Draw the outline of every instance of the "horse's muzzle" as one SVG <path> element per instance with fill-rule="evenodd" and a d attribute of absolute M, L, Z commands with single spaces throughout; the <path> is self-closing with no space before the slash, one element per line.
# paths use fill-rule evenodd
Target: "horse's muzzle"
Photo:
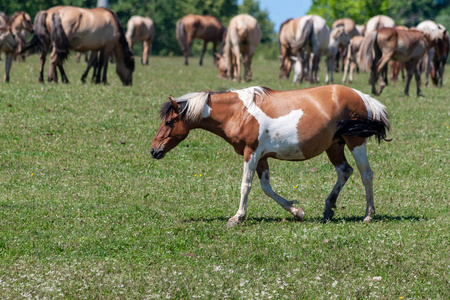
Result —
<path fill-rule="evenodd" d="M 165 154 L 164 150 L 162 150 L 156 151 L 155 148 L 151 148 L 150 152 L 153 158 L 160 159 L 162 159 L 165 155 Z"/>

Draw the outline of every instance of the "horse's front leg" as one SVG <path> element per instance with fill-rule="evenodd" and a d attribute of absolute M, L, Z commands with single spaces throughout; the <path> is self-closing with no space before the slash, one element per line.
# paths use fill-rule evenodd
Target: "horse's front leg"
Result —
<path fill-rule="evenodd" d="M 273 190 L 270 184 L 269 168 L 267 158 L 265 158 L 260 160 L 257 167 L 257 171 L 260 181 L 261 187 L 265 194 L 274 200 L 284 209 L 288 211 L 295 217 L 301 221 L 303 221 L 305 213 L 301 207 L 296 208 L 293 206 L 294 202 L 285 199 L 273 191 Z"/>
<path fill-rule="evenodd" d="M 10 75 L 10 70 L 12 65 L 13 55 L 14 57 L 14 52 L 8 52 L 10 53 L 6 53 L 5 58 L 5 72 L 3 82 L 9 82 L 10 78 L 9 73 Z"/>
<path fill-rule="evenodd" d="M 242 177 L 241 192 L 240 203 L 239 208 L 235 216 L 229 219 L 226 225 L 227 228 L 231 228 L 236 227 L 238 223 L 242 222 L 245 218 L 247 209 L 247 205 L 248 195 L 251 189 L 254 175 L 258 161 L 257 155 L 254 153 L 249 156 L 248 162 L 246 158 L 244 161 L 243 179 Z"/>
<path fill-rule="evenodd" d="M 199 63 L 200 66 L 202 66 L 203 62 L 203 58 L 206 51 L 207 45 L 208 42 L 205 39 L 203 46 L 201 55 Z"/>

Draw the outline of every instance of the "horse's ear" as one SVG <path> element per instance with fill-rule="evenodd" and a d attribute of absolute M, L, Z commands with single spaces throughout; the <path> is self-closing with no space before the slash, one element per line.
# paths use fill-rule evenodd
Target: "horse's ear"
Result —
<path fill-rule="evenodd" d="M 170 95 L 169 98 L 171 106 L 175 111 L 178 115 L 179 114 L 180 108 L 179 109 L 179 104 L 175 101 L 172 95 Z"/>
<path fill-rule="evenodd" d="M 215 55 L 217 59 L 221 59 L 223 56 L 220 54 L 216 52 L 213 54 Z"/>

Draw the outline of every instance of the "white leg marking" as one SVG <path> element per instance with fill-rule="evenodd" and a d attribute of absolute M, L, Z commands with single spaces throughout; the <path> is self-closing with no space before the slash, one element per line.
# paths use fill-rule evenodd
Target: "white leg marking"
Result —
<path fill-rule="evenodd" d="M 366 195 L 366 213 L 364 218 L 364 222 L 370 222 L 371 219 L 375 212 L 374 206 L 373 193 L 373 172 L 370 167 L 367 157 L 366 148 L 366 144 L 353 148 L 352 154 L 358 167 L 359 171 L 361 175 L 361 179 L 365 187 Z"/>

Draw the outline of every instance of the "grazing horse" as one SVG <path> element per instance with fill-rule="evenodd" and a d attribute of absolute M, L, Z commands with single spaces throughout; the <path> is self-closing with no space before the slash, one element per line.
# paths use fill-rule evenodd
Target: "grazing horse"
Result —
<path fill-rule="evenodd" d="M 425 73 L 425 86 L 428 86 L 428 78 L 430 74 L 434 85 L 438 85 L 442 86 L 445 67 L 449 53 L 450 46 L 450 42 L 447 31 L 443 40 L 434 48 L 432 48 L 424 55 L 422 63 L 421 71 Z M 432 21 L 428 20 L 422 22 L 417 25 L 416 29 L 428 32 L 439 30 L 445 30 L 445 27 Z"/>
<path fill-rule="evenodd" d="M 188 57 L 190 53 L 190 48 L 194 39 L 200 39 L 204 41 L 202 52 L 199 63 L 201 66 L 208 42 L 213 42 L 213 54 L 218 52 L 216 50 L 217 45 L 221 43 L 225 32 L 225 28 L 216 17 L 208 15 L 203 16 L 201 15 L 189 14 L 178 20 L 176 27 L 176 37 L 180 45 L 181 45 L 185 60 L 185 65 L 188 65 Z M 214 61 L 215 63 L 215 56 L 213 55 Z"/>
<path fill-rule="evenodd" d="M 131 52 L 136 41 L 142 41 L 142 50 L 141 65 L 148 65 L 148 58 L 151 53 L 152 44 L 156 34 L 156 31 L 153 22 L 150 18 L 146 17 L 136 16 L 132 16 L 127 23 L 126 38 Z"/>
<path fill-rule="evenodd" d="M 344 69 L 344 73 L 342 81 L 342 83 L 346 83 L 347 78 L 347 74 L 349 71 L 349 82 L 353 84 L 353 72 L 356 67 L 358 63 L 357 58 L 360 47 L 364 37 L 360 36 L 354 36 L 350 41 L 349 46 L 348 44 L 347 54 L 345 60 Z"/>
<path fill-rule="evenodd" d="M 56 81 L 56 66 L 62 65 L 69 55 L 69 50 L 73 50 L 82 52 L 89 51 L 100 51 L 98 66 L 100 74 L 103 67 L 103 76 L 101 81 L 106 84 L 107 82 L 107 76 L 108 58 L 114 54 L 116 65 L 116 72 L 124 85 L 132 85 L 132 74 L 134 70 L 134 58 L 128 46 L 125 36 L 125 32 L 116 14 L 110 10 L 102 8 L 87 9 L 69 6 L 65 6 L 54 13 L 52 17 L 51 38 L 53 50 L 50 57 L 51 58 L 49 70 L 49 81 Z M 97 75 L 97 83 L 100 83 L 100 75 Z"/>
<path fill-rule="evenodd" d="M 347 47 L 350 41 L 349 37 L 347 35 L 343 26 L 339 26 L 332 29 L 329 35 L 329 41 L 327 51 L 323 53 L 327 58 L 326 62 L 327 66 L 327 71 L 325 79 L 325 83 L 333 82 L 334 63 L 338 52 L 340 48 Z M 295 70 L 294 82 L 297 82 L 297 79 L 302 77 L 303 68 L 302 68 L 300 59 L 296 58 L 294 61 L 294 72 Z"/>
<path fill-rule="evenodd" d="M 0 13 L 0 26 L 9 27 L 15 38 L 17 42 L 16 54 L 16 59 L 20 61 L 24 61 L 24 56 L 19 53 L 25 48 L 28 39 L 28 35 L 33 32 L 33 25 L 30 16 L 26 12 L 22 11 L 20 12 L 15 12 L 13 16 L 11 17 L 1 12 Z"/>
<path fill-rule="evenodd" d="M 344 27 L 345 31 L 349 38 L 350 39 L 351 39 L 355 36 L 360 36 L 360 34 L 356 26 L 356 25 L 355 21 L 349 18 L 342 18 L 337 20 L 333 23 L 331 28 L 332 30 L 337 27 L 340 26 Z M 341 57 L 342 59 L 342 66 L 344 69 L 345 60 L 346 58 L 347 48 L 342 48 L 344 49 L 339 49 L 336 56 L 335 65 L 335 69 L 339 71 L 339 61 Z"/>
<path fill-rule="evenodd" d="M 1 26 L 0 29 L 0 53 L 3 52 L 5 53 L 5 72 L 3 80 L 3 82 L 9 82 L 10 78 L 9 76 L 13 58 L 18 44 L 16 39 L 10 28 L 11 27 L 5 27 Z"/>
<path fill-rule="evenodd" d="M 244 71 L 244 80 L 248 81 L 252 80 L 252 76 L 251 65 L 254 52 L 261 39 L 261 30 L 256 19 L 248 14 L 242 14 L 231 18 L 224 42 L 223 55 L 217 55 L 219 59 L 215 62 L 218 69 L 218 78 L 225 78 L 229 77 L 234 81 L 238 82 L 241 81 L 241 65 L 240 58 L 241 52 L 243 57 Z"/>
<path fill-rule="evenodd" d="M 305 58 L 309 58 L 309 62 L 305 62 L 309 65 L 309 79 L 311 83 L 319 82 L 318 75 L 320 59 L 323 54 L 327 53 L 330 37 L 330 29 L 327 25 L 325 20 L 321 17 L 316 15 L 308 15 L 301 17 L 296 33 L 295 38 L 296 41 L 300 41 L 304 39 L 303 35 L 306 34 L 310 35 L 310 43 L 305 43 L 304 47 L 300 47 L 300 52 L 305 51 Z M 305 31 L 304 28 L 312 20 L 312 32 Z M 303 70 L 302 59 L 299 59 L 297 63 L 301 63 L 301 66 L 296 69 Z M 297 78 L 301 81 L 303 76 L 302 75 Z"/>
<path fill-rule="evenodd" d="M 311 39 L 313 31 L 312 20 L 308 20 L 302 28 L 302 33 L 300 36 L 300 40 L 296 40 L 295 36 L 296 36 L 298 26 L 302 17 L 295 19 L 289 19 L 284 22 L 280 27 L 279 36 L 280 58 L 281 61 L 280 66 L 280 72 L 279 79 L 288 79 L 290 74 L 292 65 L 292 60 L 296 61 L 300 59 L 301 53 L 299 53 L 299 50 L 305 47 L 307 43 L 312 43 Z"/>
<path fill-rule="evenodd" d="M 372 85 L 372 93 L 379 95 L 386 84 L 382 76 L 380 76 L 381 72 L 385 66 L 391 59 L 400 62 L 404 62 L 407 70 L 407 80 L 404 92 L 405 95 L 409 95 L 409 85 L 414 73 L 417 86 L 417 95 L 421 96 L 420 83 L 420 74 L 417 67 L 422 57 L 431 47 L 435 47 L 438 43 L 444 39 L 445 30 L 439 30 L 431 32 L 424 32 L 417 30 L 398 30 L 394 28 L 381 28 L 369 35 L 373 39 L 370 44 L 374 45 L 372 49 L 367 49 L 367 51 L 375 52 L 374 60 L 371 64 L 371 74 L 370 81 Z M 381 80 L 377 91 L 375 87 L 378 79 Z M 360 64 L 369 65 L 366 61 Z M 366 52 L 364 57 L 368 57 Z"/>
<path fill-rule="evenodd" d="M 330 85 L 300 90 L 286 91 L 276 91 L 262 87 L 252 87 L 240 90 L 233 90 L 225 92 L 209 92 L 191 93 L 175 99 L 171 96 L 161 109 L 162 122 L 151 144 L 151 155 L 155 158 L 160 159 L 187 137 L 190 130 L 200 128 L 218 135 L 231 144 L 236 152 L 244 157 L 244 166 L 239 209 L 235 215 L 228 220 L 227 227 L 234 227 L 245 219 L 247 207 L 247 201 L 255 171 L 257 172 L 264 192 L 297 218 L 302 221 L 305 215 L 302 208 L 293 206 L 294 202 L 288 201 L 274 192 L 270 184 L 268 158 L 292 161 L 301 161 L 309 159 L 326 152 L 337 173 L 337 181 L 325 202 L 324 221 L 332 218 L 338 195 L 353 170 L 346 160 L 344 149 L 346 144 L 355 160 L 365 187 L 367 204 L 364 221 L 369 223 L 375 212 L 373 198 L 372 180 L 373 174 L 366 155 L 366 139 L 374 134 L 380 140 L 385 138 L 389 123 L 386 109 L 381 103 L 367 95 L 345 86 Z"/>

